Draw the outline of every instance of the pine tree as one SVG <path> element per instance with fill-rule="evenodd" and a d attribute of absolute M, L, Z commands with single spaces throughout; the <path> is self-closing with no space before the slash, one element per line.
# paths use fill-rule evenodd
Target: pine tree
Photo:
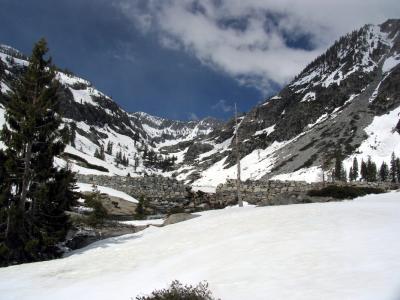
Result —
<path fill-rule="evenodd" d="M 355 177 L 353 167 L 350 167 L 349 172 L 349 179 L 350 181 L 354 181 L 355 180 L 354 177 Z"/>
<path fill-rule="evenodd" d="M 341 181 L 346 181 L 346 171 L 344 170 L 343 163 L 343 157 L 340 149 L 336 151 L 335 158 L 334 178 L 334 180 Z"/>
<path fill-rule="evenodd" d="M 393 152 L 392 151 L 390 166 L 390 176 L 391 180 L 393 183 L 396 182 L 397 173 L 397 169 L 395 153 Z"/>
<path fill-rule="evenodd" d="M 113 143 L 109 141 L 108 141 L 107 145 L 106 150 L 105 152 L 110 155 L 112 155 L 113 145 Z"/>
<path fill-rule="evenodd" d="M 105 201 L 105 197 L 101 194 L 96 185 L 92 185 L 92 193 L 88 196 L 86 196 L 85 203 L 88 207 L 92 208 L 92 210 L 89 214 L 87 221 L 89 225 L 94 227 L 103 225 L 105 220 L 106 219 L 108 215 L 107 211 L 104 206 L 103 203 Z"/>
<path fill-rule="evenodd" d="M 367 181 L 370 182 L 375 182 L 377 179 L 377 169 L 376 164 L 372 161 L 370 156 L 369 156 L 366 164 L 367 176 Z"/>
<path fill-rule="evenodd" d="M 62 120 L 58 112 L 58 98 L 57 94 L 58 84 L 55 78 L 55 72 L 50 59 L 44 58 L 48 51 L 46 43 L 42 38 L 34 47 L 28 66 L 21 79 L 16 82 L 11 95 L 11 99 L 6 108 L 6 124 L 1 132 L 1 139 L 8 147 L 0 156 L 3 161 L 0 196 L 1 208 L 0 216 L 1 220 L 0 233 L 0 263 L 5 265 L 10 263 L 32 261 L 51 258 L 60 255 L 57 244 L 64 239 L 69 226 L 68 218 L 65 213 L 75 199 L 73 190 L 74 184 L 74 177 L 70 170 L 59 170 L 53 165 L 54 157 L 61 154 L 65 146 L 61 138 L 62 134 L 59 129 Z"/>
<path fill-rule="evenodd" d="M 396 158 L 396 172 L 397 182 L 400 182 L 400 158 Z"/>
<path fill-rule="evenodd" d="M 388 165 L 384 162 L 383 162 L 379 170 L 379 172 L 380 180 L 384 182 L 385 180 L 386 182 L 389 176 L 389 170 Z"/>
<path fill-rule="evenodd" d="M 144 196 L 142 196 L 144 195 L 140 196 L 138 204 L 136 208 L 135 213 L 137 219 L 143 219 L 144 216 L 146 212 L 145 208 L 146 206 L 146 202 Z"/>
<path fill-rule="evenodd" d="M 105 154 L 104 147 L 103 145 L 99 145 L 101 146 L 95 150 L 94 157 L 99 158 L 97 159 L 105 160 Z"/>
<path fill-rule="evenodd" d="M 362 158 L 360 172 L 361 178 L 363 181 L 367 181 L 367 165 L 366 163 Z"/>
<path fill-rule="evenodd" d="M 358 161 L 356 157 L 354 157 L 353 162 L 352 171 L 353 169 L 353 178 L 352 178 L 355 182 L 359 176 L 359 170 Z"/>
<path fill-rule="evenodd" d="M 105 153 L 104 146 L 102 145 L 100 145 L 100 159 L 105 160 Z"/>
<path fill-rule="evenodd" d="M 97 158 L 101 159 L 100 158 L 100 153 L 98 148 L 96 148 L 94 153 L 94 157 Z"/>
<path fill-rule="evenodd" d="M 70 142 L 72 147 L 75 147 L 76 131 L 76 127 L 77 129 L 76 123 L 72 122 L 71 124 L 70 122 Z"/>

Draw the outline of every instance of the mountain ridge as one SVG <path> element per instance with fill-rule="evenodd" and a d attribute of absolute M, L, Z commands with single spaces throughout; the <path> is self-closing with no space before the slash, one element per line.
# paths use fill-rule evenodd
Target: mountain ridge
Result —
<path fill-rule="evenodd" d="M 394 115 L 400 104 L 400 88 L 398 83 L 400 78 L 400 19 L 391 19 L 379 25 L 366 25 L 340 38 L 328 50 L 313 61 L 276 95 L 267 99 L 239 118 L 240 155 L 243 168 L 243 179 L 289 179 L 315 181 L 321 179 L 321 163 L 327 157 L 332 158 L 333 152 L 339 147 L 347 158 L 345 162 L 346 168 L 354 157 L 361 158 L 363 154 L 373 156 L 379 163 L 388 158 L 388 151 L 381 150 L 387 141 L 375 136 L 376 142 L 369 140 L 375 134 L 370 130 L 378 130 L 386 138 L 400 144 L 397 131 L 391 131 L 389 127 L 400 128 L 400 120 Z M 194 186 L 214 186 L 236 176 L 235 137 L 236 131 L 233 117 L 225 123 L 211 117 L 193 121 L 170 120 L 141 112 L 127 113 L 111 98 L 96 89 L 88 80 L 57 70 L 57 79 L 61 82 L 60 93 L 64 122 L 75 134 L 75 138 L 66 149 L 73 159 L 74 171 L 85 174 L 99 174 L 140 176 L 153 174 L 167 176 L 173 176 Z M 11 47 L 1 45 L 0 50 L 0 80 L 1 86 L 0 101 L 4 107 L 13 82 L 26 66 L 26 56 Z M 157 163 L 149 163 L 147 155 L 150 150 L 156 154 L 155 161 L 175 157 L 175 163 L 166 170 L 159 169 Z M 112 142 L 115 148 L 102 160 L 93 157 L 96 149 L 106 148 Z M 394 114 L 385 129 L 377 128 L 376 120 L 383 117 Z M 124 166 L 114 162 L 119 151 L 129 159 L 128 165 Z M 101 170 L 86 168 L 92 164 L 99 166 Z M 86 164 L 76 160 L 76 156 L 86 160 Z M 64 165 L 66 159 L 60 158 L 57 163 Z M 399 155 L 397 148 L 389 150 Z"/>

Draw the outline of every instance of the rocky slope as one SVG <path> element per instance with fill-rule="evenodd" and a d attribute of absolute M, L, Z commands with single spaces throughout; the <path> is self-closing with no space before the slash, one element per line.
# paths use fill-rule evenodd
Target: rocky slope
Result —
<path fill-rule="evenodd" d="M 400 72 L 400 20 L 389 20 L 379 26 L 367 25 L 341 38 L 322 55 L 310 64 L 287 86 L 279 93 L 254 108 L 241 118 L 238 133 L 241 140 L 240 147 L 243 179 L 273 178 L 278 179 L 298 179 L 312 181 L 321 180 L 321 161 L 332 157 L 334 152 L 339 147 L 348 158 L 345 164 L 348 166 L 353 156 L 361 158 L 370 154 L 379 165 L 383 160 L 388 161 L 393 150 L 400 156 L 399 116 L 400 92 L 399 76 Z M 197 157 L 195 166 L 182 170 L 191 176 L 181 175 L 191 180 L 198 186 L 214 186 L 236 176 L 234 149 L 234 128 L 232 120 L 222 128 L 212 134 L 209 139 L 202 141 L 213 145 L 212 150 Z"/>
<path fill-rule="evenodd" d="M 65 155 L 56 160 L 57 165 L 65 165 L 67 159 L 72 164 L 72 168 L 79 173 L 86 174 L 130 175 L 157 174 L 162 173 L 156 164 L 146 164 L 145 152 L 154 151 L 160 161 L 171 156 L 165 152 L 161 154 L 157 148 L 164 144 L 172 145 L 181 141 L 186 141 L 206 135 L 222 124 L 218 121 L 209 117 L 203 120 L 186 122 L 180 121 L 172 121 L 156 117 L 143 113 L 128 113 L 120 107 L 109 97 L 95 88 L 89 81 L 82 79 L 67 71 L 57 70 L 57 78 L 60 83 L 59 93 L 61 102 L 60 106 L 65 126 L 69 127 L 71 135 L 71 142 L 67 147 Z M 4 107 L 9 99 L 9 93 L 12 89 L 13 83 L 27 65 L 28 58 L 17 50 L 5 45 L 0 45 L 0 82 L 1 86 L 0 95 L 0 127 L 4 122 Z M 116 163 L 118 152 L 129 160 L 128 164 Z M 96 150 L 100 152 L 102 146 L 105 151 L 103 160 L 93 156 Z M 113 144 L 111 151 L 107 151 L 107 145 Z"/>
<path fill-rule="evenodd" d="M 240 140 L 240 150 L 243 180 L 266 178 L 320 181 L 322 161 L 330 159 L 336 149 L 340 148 L 347 158 L 344 165 L 348 166 L 355 155 L 360 159 L 369 155 L 379 164 L 384 160 L 389 161 L 392 150 L 400 157 L 400 125 L 399 120 L 400 106 L 400 20 L 389 20 L 380 25 L 367 25 L 339 39 L 322 55 L 309 64 L 294 80 L 279 92 L 241 117 L 238 132 Z M 65 159 L 70 159 L 75 170 L 84 174 L 134 175 L 149 174 L 159 174 L 175 177 L 202 189 L 212 190 L 216 185 L 236 176 L 234 148 L 235 127 L 233 118 L 224 124 L 212 118 L 188 122 L 167 120 L 140 112 L 127 113 L 110 98 L 93 87 L 90 82 L 60 70 L 57 76 L 61 84 L 60 91 L 65 122 L 76 135 L 67 148 L 68 155 L 57 160 L 60 165 L 65 164 Z M 3 105 L 7 102 L 12 83 L 26 65 L 26 57 L 16 50 L 6 46 L 0 46 L 0 80 L 1 86 L 0 101 Z M 145 154 L 149 151 L 155 151 L 158 160 L 175 156 L 174 165 L 163 171 L 156 165 L 147 164 Z M 109 142 L 113 142 L 113 150 L 101 160 L 93 157 L 95 149 L 106 148 Z M 129 164 L 125 166 L 114 163 L 118 151 L 129 159 Z"/>

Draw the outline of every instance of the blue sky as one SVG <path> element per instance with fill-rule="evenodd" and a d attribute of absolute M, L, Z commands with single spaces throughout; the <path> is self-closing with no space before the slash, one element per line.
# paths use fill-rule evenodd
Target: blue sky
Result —
<path fill-rule="evenodd" d="M 330 16 L 336 12 L 318 5 L 318 1 L 305 1 L 305 8 L 288 5 L 278 5 L 276 1 L 267 0 L 262 5 L 259 1 L 217 0 L 57 0 L 0 0 L 0 42 L 14 47 L 28 54 L 34 42 L 44 36 L 47 40 L 55 63 L 92 82 L 96 87 L 110 96 L 127 111 L 143 111 L 159 116 L 184 120 L 209 116 L 227 118 L 232 115 L 233 104 L 237 102 L 240 111 L 247 111 L 260 101 L 275 93 L 313 58 L 324 50 L 334 40 L 342 34 L 364 24 L 383 21 L 392 14 L 399 15 L 399 6 L 394 0 L 383 4 L 379 1 L 370 1 L 370 10 L 358 13 L 359 17 L 351 16 L 351 4 L 348 17 L 342 15 L 340 23 Z M 320 16 L 311 19 L 307 14 L 307 5 L 318 11 Z M 348 6 L 348 1 L 342 1 Z"/>

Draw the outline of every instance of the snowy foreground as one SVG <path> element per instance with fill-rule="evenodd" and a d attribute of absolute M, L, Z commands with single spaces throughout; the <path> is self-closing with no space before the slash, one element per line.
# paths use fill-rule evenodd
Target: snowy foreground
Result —
<path fill-rule="evenodd" d="M 202 280 L 207 280 L 215 296 L 223 299 L 367 299 L 400 299 L 400 193 L 394 193 L 373 195 L 350 201 L 320 204 L 305 204 L 259 208 L 231 208 L 223 210 L 206 212 L 200 217 L 181 223 L 160 228 L 152 227 L 142 232 L 98 242 L 63 259 L 23 265 L 0 269 L 0 299 L 127 299 L 165 286 L 175 278 L 184 283 L 197 283 Z"/>

